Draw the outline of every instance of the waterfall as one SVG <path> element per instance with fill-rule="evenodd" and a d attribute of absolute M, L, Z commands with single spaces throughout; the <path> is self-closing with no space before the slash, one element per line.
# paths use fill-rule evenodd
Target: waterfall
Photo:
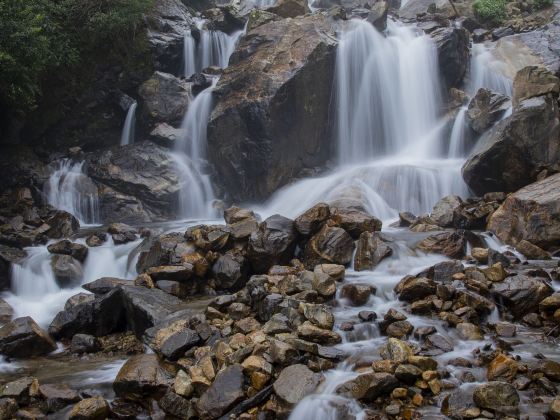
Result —
<path fill-rule="evenodd" d="M 44 186 L 44 192 L 47 198 L 47 202 L 55 208 L 69 212 L 77 218 L 81 224 L 94 224 L 100 221 L 99 211 L 98 194 L 97 188 L 90 178 L 83 173 L 83 168 L 84 162 L 74 162 L 69 159 L 63 159 L 58 162 L 58 166 L 53 172 Z"/>
<path fill-rule="evenodd" d="M 227 67 L 229 59 L 235 48 L 238 39 L 244 31 L 238 31 L 231 35 L 225 33 L 220 31 L 204 29 L 206 21 L 202 19 L 196 19 L 195 24 L 199 35 L 198 40 L 194 38 L 191 30 L 187 30 L 184 37 L 184 76 L 188 77 L 205 69 L 211 66 L 216 66 L 222 68 Z"/>
<path fill-rule="evenodd" d="M 471 52 L 472 56 L 469 73 L 469 81 L 467 85 L 466 92 L 471 96 L 475 94 L 477 90 L 483 87 L 491 90 L 511 97 L 513 92 L 513 80 L 508 76 L 508 68 L 507 64 L 495 57 L 490 48 L 484 44 L 474 44 Z"/>
<path fill-rule="evenodd" d="M 449 151 L 448 156 L 451 158 L 459 158 L 465 156 L 466 149 L 466 145 L 467 129 L 466 120 L 467 106 L 462 106 L 456 116 L 453 123 L 450 138 L 449 147 Z"/>
<path fill-rule="evenodd" d="M 128 109 L 121 136 L 121 140 L 120 145 L 126 145 L 134 143 L 135 127 L 135 114 L 137 106 L 137 102 L 133 102 Z"/>
<path fill-rule="evenodd" d="M 338 143 L 338 168 L 327 176 L 299 181 L 275 193 L 260 211 L 264 216 L 275 212 L 294 217 L 319 201 L 331 202 L 342 199 L 358 199 L 369 212 L 384 220 L 396 219 L 399 211 L 408 211 L 418 214 L 428 212 L 441 197 L 451 194 L 467 196 L 468 190 L 460 174 L 462 159 L 447 159 L 448 146 L 444 140 L 446 119 L 439 115 L 444 107 L 440 90 L 436 50 L 431 38 L 414 29 L 389 20 L 387 33 L 385 37 L 366 21 L 354 20 L 341 38 L 336 61 L 336 116 Z"/>

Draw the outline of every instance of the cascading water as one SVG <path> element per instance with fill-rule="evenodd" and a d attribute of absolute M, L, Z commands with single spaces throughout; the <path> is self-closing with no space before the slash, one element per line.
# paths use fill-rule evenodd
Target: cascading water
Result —
<path fill-rule="evenodd" d="M 121 136 L 121 140 L 120 145 L 126 145 L 134 143 L 135 133 L 135 115 L 137 106 L 137 102 L 133 102 L 128 109 Z"/>
<path fill-rule="evenodd" d="M 198 218 L 213 217 L 214 213 L 212 203 L 215 197 L 207 167 L 207 126 L 213 107 L 212 92 L 218 81 L 218 77 L 213 77 L 210 86 L 198 94 L 190 104 L 182 122 L 181 131 L 185 134 L 178 141 L 172 156 L 181 175 L 181 188 L 179 200 L 179 214 L 186 218 Z M 188 30 L 185 40 L 185 68 L 194 72 L 199 71 L 211 65 L 226 67 L 238 41 L 244 30 L 228 35 L 223 32 L 200 30 L 200 41 L 198 45 L 186 39 L 192 36 Z M 202 25 L 199 20 L 198 25 Z"/>
<path fill-rule="evenodd" d="M 74 162 L 69 159 L 62 159 L 47 181 L 44 186 L 44 192 L 49 204 L 58 209 L 66 211 L 72 214 L 79 220 L 81 224 L 91 224 L 98 223 L 100 219 L 99 215 L 98 192 L 97 188 L 93 182 L 83 173 L 83 168 L 84 162 Z"/>
<path fill-rule="evenodd" d="M 399 211 L 410 211 L 416 214 L 427 212 L 443 196 L 451 194 L 466 196 L 469 192 L 460 175 L 463 159 L 447 159 L 443 136 L 446 121 L 440 115 L 443 105 L 439 85 L 437 58 L 433 41 L 413 28 L 389 21 L 386 38 L 366 21 L 353 20 L 340 41 L 336 65 L 336 104 L 339 168 L 325 177 L 304 180 L 288 186 L 273 196 L 261 212 L 265 214 L 275 212 L 294 217 L 319 201 L 331 202 L 355 193 L 370 212 L 385 220 L 395 218 Z"/>

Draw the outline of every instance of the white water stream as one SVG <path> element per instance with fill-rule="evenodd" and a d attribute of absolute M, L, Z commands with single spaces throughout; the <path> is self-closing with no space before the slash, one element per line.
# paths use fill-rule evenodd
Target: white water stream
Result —
<path fill-rule="evenodd" d="M 134 143 L 135 137 L 135 129 L 136 115 L 137 102 L 132 102 L 128 110 L 123 127 L 121 138 L 120 145 L 126 145 Z"/>

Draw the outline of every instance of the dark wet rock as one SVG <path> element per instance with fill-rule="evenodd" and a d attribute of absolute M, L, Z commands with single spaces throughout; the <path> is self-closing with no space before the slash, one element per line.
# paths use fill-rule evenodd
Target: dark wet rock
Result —
<path fill-rule="evenodd" d="M 51 263 L 51 267 L 57 283 L 62 287 L 66 287 L 78 282 L 79 282 L 83 275 L 83 268 L 79 261 L 69 255 L 56 254 L 52 256 Z"/>
<path fill-rule="evenodd" d="M 438 61 L 440 68 L 440 73 L 448 87 L 455 87 L 460 85 L 468 67 L 470 58 L 469 50 L 470 40 L 469 33 L 465 28 L 449 27 L 444 27 L 433 30 L 430 34 L 436 44 L 438 55 Z M 404 9 L 409 5 L 407 4 Z"/>
<path fill-rule="evenodd" d="M 21 317 L 5 324 L 0 329 L 0 353 L 9 357 L 20 358 L 25 358 L 44 355 L 56 350 L 56 344 L 52 338 L 43 330 L 39 327 L 31 317 Z"/>
<path fill-rule="evenodd" d="M 187 351 L 198 344 L 200 341 L 200 337 L 195 331 L 188 329 L 175 333 L 168 337 L 162 344 L 160 350 L 161 355 L 170 360 L 176 360 L 183 355 Z"/>
<path fill-rule="evenodd" d="M 67 212 L 61 210 L 57 210 L 51 213 L 51 215 L 44 222 L 50 227 L 45 233 L 49 238 L 58 239 L 69 237 L 76 233 L 79 229 L 80 225 L 78 221 L 74 216 Z"/>
<path fill-rule="evenodd" d="M 14 312 L 13 308 L 3 299 L 0 298 L 0 325 L 4 324 L 8 322 L 12 319 Z"/>
<path fill-rule="evenodd" d="M 376 290 L 374 286 L 364 283 L 348 283 L 343 286 L 341 290 L 341 297 L 349 299 L 353 306 L 361 306 L 365 305 L 368 301 L 371 295 L 375 293 Z"/>
<path fill-rule="evenodd" d="M 26 252 L 20 249 L 11 247 L 1 244 L 0 245 L 0 290 L 2 290 L 10 287 L 11 264 L 15 264 L 20 262 L 27 256 Z"/>
<path fill-rule="evenodd" d="M 157 356 L 153 354 L 143 354 L 132 356 L 121 368 L 113 384 L 113 388 L 117 396 L 125 398 L 135 399 L 146 397 L 156 398 L 164 394 L 172 383 L 172 378 L 160 363 Z"/>
<path fill-rule="evenodd" d="M 139 142 L 125 146 L 105 149 L 88 155 L 87 161 L 88 175 L 96 181 L 125 196 L 121 201 L 117 195 L 104 195 L 104 189 L 100 193 L 100 199 L 101 215 L 104 221 L 115 221 L 133 223 L 164 219 L 175 216 L 177 200 L 181 185 L 179 172 L 175 163 L 168 153 L 166 149 L 151 142 Z M 130 199 L 125 197 L 132 197 L 140 203 L 140 208 L 136 204 L 132 209 L 129 207 Z"/>
<path fill-rule="evenodd" d="M 482 408 L 493 410 L 500 410 L 504 408 L 515 407 L 519 404 L 520 399 L 518 393 L 512 385 L 506 382 L 490 382 L 476 387 L 473 394 L 473 399 L 476 405 Z"/>
<path fill-rule="evenodd" d="M 416 246 L 423 251 L 427 252 L 443 254 L 451 258 L 462 258 L 465 254 L 466 244 L 467 242 L 464 234 L 460 232 L 457 231 L 453 232 L 444 232 L 432 235 L 421 241 Z"/>
<path fill-rule="evenodd" d="M 139 94 L 143 100 L 142 102 L 143 112 L 148 118 L 158 122 L 179 123 L 186 111 L 189 101 L 189 89 L 186 82 L 170 74 L 156 71 L 151 78 L 143 83 L 139 89 Z"/>
<path fill-rule="evenodd" d="M 553 290 L 544 278 L 536 277 L 531 277 L 521 274 L 506 278 L 503 282 L 494 283 L 491 290 L 495 298 L 504 305 L 508 307 L 514 316 L 521 317 L 530 312 L 538 310 L 539 304 L 542 300 L 552 294 Z"/>
<path fill-rule="evenodd" d="M 413 302 L 415 301 L 436 293 L 436 286 L 435 282 L 427 278 L 418 278 L 410 276 L 407 276 L 400 281 L 395 287 L 395 292 L 399 295 L 399 299 L 404 301 Z"/>
<path fill-rule="evenodd" d="M 116 289 L 104 295 L 91 299 L 85 300 L 72 306 L 57 314 L 49 327 L 49 332 L 55 339 L 66 338 L 70 338 L 79 333 L 84 334 L 90 334 L 96 336 L 103 336 L 116 331 L 124 327 L 124 318 L 121 289 Z"/>
<path fill-rule="evenodd" d="M 354 247 L 354 242 L 349 234 L 343 229 L 336 227 L 330 227 L 325 225 L 321 230 L 308 241 L 304 251 L 304 261 L 307 267 L 311 268 L 318 264 L 325 263 L 332 263 L 344 265 L 348 264 L 351 260 Z"/>
<path fill-rule="evenodd" d="M 122 285 L 130 285 L 132 281 L 128 280 L 110 277 L 104 277 L 83 285 L 81 286 L 88 291 L 97 295 L 101 295 L 105 294 L 118 287 Z"/>
<path fill-rule="evenodd" d="M 360 311 L 358 314 L 358 316 L 361 321 L 368 322 L 373 321 L 375 320 L 377 316 L 375 312 L 371 311 Z"/>
<path fill-rule="evenodd" d="M 90 235 L 86 238 L 86 242 L 87 246 L 92 247 L 96 247 L 101 245 L 105 242 L 107 238 L 107 234 L 104 232 L 97 232 Z"/>
<path fill-rule="evenodd" d="M 168 390 L 164 395 L 158 402 L 159 407 L 166 413 L 179 418 L 186 419 L 194 417 L 194 411 L 189 400 L 177 394 L 171 390 Z"/>
<path fill-rule="evenodd" d="M 280 400 L 288 404 L 292 405 L 296 404 L 307 395 L 313 393 L 321 381 L 321 375 L 313 372 L 304 365 L 300 364 L 295 364 L 284 368 L 273 385 L 274 392 Z"/>
<path fill-rule="evenodd" d="M 399 386 L 399 382 L 394 375 L 387 373 L 379 372 L 381 373 L 370 373 L 362 374 L 355 378 L 341 385 L 336 389 L 336 393 L 343 396 L 356 399 L 368 401 L 372 401 L 381 396 L 384 395 L 390 394 L 392 390 Z"/>
<path fill-rule="evenodd" d="M 196 405 L 197 410 L 202 418 L 217 418 L 224 414 L 229 410 L 245 396 L 243 389 L 244 378 L 242 365 L 236 364 L 226 368 L 217 375 L 215 380 L 205 393 L 201 396 Z"/>
<path fill-rule="evenodd" d="M 275 14 L 281 17 L 286 18 L 294 18 L 298 16 L 304 15 L 310 12 L 307 1 L 301 0 L 280 0 L 275 3 L 275 5 L 266 9 L 267 11 Z"/>
<path fill-rule="evenodd" d="M 100 396 L 96 396 L 94 397 L 86 398 L 74 405 L 74 406 L 69 414 L 69 420 L 102 420 L 108 418 L 111 412 L 110 407 L 106 400 Z"/>
<path fill-rule="evenodd" d="M 74 243 L 68 240 L 63 240 L 52 244 L 47 247 L 49 252 L 53 254 L 58 254 L 69 255 L 83 263 L 87 256 L 88 252 L 88 248 L 82 244 Z"/>
<path fill-rule="evenodd" d="M 373 232 L 381 230 L 382 223 L 380 220 L 364 211 L 350 207 L 348 208 L 336 205 L 338 206 L 332 206 L 331 211 L 331 219 L 334 224 L 342 228 L 347 232 L 355 239 L 359 238 L 362 233 L 367 232 Z"/>
<path fill-rule="evenodd" d="M 377 266 L 382 260 L 392 255 L 393 251 L 391 247 L 385 242 L 378 233 L 365 232 L 360 235 L 357 246 L 354 262 L 354 268 L 356 271 L 371 270 Z"/>
<path fill-rule="evenodd" d="M 275 215 L 268 218 L 260 224 L 258 230 L 252 233 L 249 239 L 247 254 L 253 268 L 257 272 L 266 272 L 272 265 L 284 265 L 289 263 L 293 256 L 296 245 L 297 235 L 293 221 L 280 215 Z"/>
<path fill-rule="evenodd" d="M 159 323 L 172 314 L 186 307 L 181 300 L 158 289 L 148 289 L 143 287 L 133 286 L 123 286 L 121 287 L 127 327 L 131 330 L 139 337 L 143 334 L 145 330 Z"/>
<path fill-rule="evenodd" d="M 558 141 L 560 134 L 560 123 L 556 99 L 548 96 L 540 96 L 520 102 L 514 110 L 512 115 L 498 123 L 480 139 L 475 148 L 462 168 L 463 177 L 469 186 L 478 194 L 496 191 L 512 192 L 536 180 L 538 173 L 545 169 L 552 170 L 557 169 L 557 163 L 560 158 L 560 148 Z"/>
<path fill-rule="evenodd" d="M 255 28 L 243 37 L 214 91 L 215 96 L 219 99 L 210 119 L 208 127 L 208 142 L 210 159 L 216 166 L 218 177 L 234 201 L 256 200 L 264 198 L 295 177 L 304 169 L 322 165 L 330 157 L 329 130 L 329 106 L 334 73 L 335 47 L 336 41 L 330 36 L 331 24 L 326 16 L 318 13 L 301 17 L 268 22 Z M 288 67 L 286 59 L 288 54 L 292 58 Z M 311 85 L 315 86 L 311 95 L 309 90 Z"/>
<path fill-rule="evenodd" d="M 55 412 L 71 404 L 80 400 L 78 393 L 74 390 L 70 388 L 65 384 L 45 384 L 39 386 L 39 393 L 46 402 L 46 408 L 47 412 Z"/>
<path fill-rule="evenodd" d="M 76 334 L 72 337 L 71 346 L 71 351 L 75 353 L 92 353 L 98 351 L 99 347 L 99 344 L 97 340 L 94 336 L 86 334 Z"/>
<path fill-rule="evenodd" d="M 306 211 L 295 219 L 294 225 L 299 234 L 305 236 L 309 236 L 317 232 L 330 217 L 330 208 L 328 204 L 323 203 L 319 203 Z"/>
<path fill-rule="evenodd" d="M 511 105 L 510 99 L 506 96 L 490 90 L 488 89 L 480 88 L 469 104 L 466 116 L 468 124 L 476 133 L 481 134 L 483 133 L 495 123 L 500 120 L 504 114 Z"/>
<path fill-rule="evenodd" d="M 244 256 L 237 252 L 229 251 L 218 258 L 212 267 L 211 271 L 215 278 L 216 278 L 218 287 L 223 290 L 235 290 L 241 287 L 243 287 L 247 280 L 249 269 L 248 261 Z"/>
<path fill-rule="evenodd" d="M 557 205 L 560 195 L 560 174 L 556 174 L 525 187 L 513 194 L 509 195 L 502 205 L 491 217 L 488 223 L 488 229 L 494 232 L 502 241 L 514 245 L 523 240 L 545 249 L 549 246 L 557 244 L 560 239 L 560 212 Z"/>
<path fill-rule="evenodd" d="M 82 292 L 72 296 L 65 302 L 64 310 L 68 311 L 71 308 L 81 303 L 82 303 L 95 300 L 95 295 L 88 293 L 86 293 Z"/>

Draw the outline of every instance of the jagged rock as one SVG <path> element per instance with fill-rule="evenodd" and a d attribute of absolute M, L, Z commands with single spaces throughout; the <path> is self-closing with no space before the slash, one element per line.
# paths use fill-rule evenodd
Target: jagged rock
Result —
<path fill-rule="evenodd" d="M 438 61 L 440 69 L 440 73 L 448 87 L 456 87 L 460 85 L 469 66 L 470 55 L 469 51 L 470 39 L 469 33 L 465 28 L 451 27 L 444 27 L 434 30 L 430 34 L 436 45 L 438 56 Z M 411 0 L 399 13 L 401 14 L 415 0 Z"/>
<path fill-rule="evenodd" d="M 304 317 L 314 324 L 321 328 L 328 329 L 332 329 L 334 322 L 334 317 L 331 311 L 325 305 L 315 304 L 301 303 L 299 308 L 303 311 Z"/>
<path fill-rule="evenodd" d="M 514 92 L 513 101 L 514 106 L 518 106 L 524 100 L 544 95 L 551 94 L 557 98 L 560 91 L 560 80 L 550 71 L 544 67 L 534 66 L 527 66 L 519 71 L 515 76 L 513 84 L 513 88 Z"/>
<path fill-rule="evenodd" d="M 69 420 L 102 420 L 108 418 L 110 415 L 110 407 L 106 400 L 100 396 L 94 396 L 96 397 L 86 398 L 74 405 L 69 415 Z"/>
<path fill-rule="evenodd" d="M 38 326 L 31 317 L 21 317 L 5 324 L 0 329 L 0 353 L 12 358 L 24 358 L 44 355 L 57 349 L 56 344 L 48 334 Z"/>
<path fill-rule="evenodd" d="M 110 277 L 104 277 L 83 285 L 81 287 L 88 291 L 97 295 L 102 295 L 107 293 L 121 285 L 130 285 L 132 281 L 128 280 Z"/>
<path fill-rule="evenodd" d="M 322 203 L 318 203 L 296 218 L 294 222 L 294 226 L 299 233 L 304 236 L 309 236 L 317 232 L 330 217 L 330 208 L 328 204 Z"/>
<path fill-rule="evenodd" d="M 202 418 L 218 418 L 229 410 L 238 402 L 246 396 L 243 390 L 243 369 L 241 365 L 236 364 L 226 368 L 219 373 L 213 383 L 200 398 L 196 404 L 197 411 Z"/>
<path fill-rule="evenodd" d="M 11 264 L 16 264 L 20 262 L 27 256 L 26 252 L 20 249 L 11 247 L 1 244 L 0 245 L 0 290 L 2 290 L 10 287 Z"/>
<path fill-rule="evenodd" d="M 288 182 L 304 168 L 312 168 L 324 163 L 330 157 L 329 136 L 329 104 L 334 72 L 335 47 L 336 41 L 328 35 L 332 29 L 329 19 L 320 13 L 307 16 L 268 22 L 255 28 L 243 37 L 214 91 L 218 101 L 212 113 L 208 127 L 208 143 L 210 159 L 215 164 L 219 179 L 234 201 L 241 201 L 262 199 Z M 308 90 L 312 84 L 314 89 L 311 95 Z M 307 98 L 303 102 L 297 98 Z"/>
<path fill-rule="evenodd" d="M 426 252 L 443 254 L 451 258 L 462 258 L 465 254 L 466 244 L 467 242 L 464 234 L 456 231 L 454 232 L 444 232 L 432 235 L 421 241 L 417 245 L 418 248 Z"/>
<path fill-rule="evenodd" d="M 198 344 L 200 341 L 200 337 L 196 332 L 189 329 L 187 329 L 171 335 L 163 342 L 159 351 L 164 357 L 170 360 L 176 360 L 183 355 L 187 351 Z"/>
<path fill-rule="evenodd" d="M 187 245 L 185 237 L 179 233 L 170 233 L 161 235 L 153 239 L 144 242 L 141 246 L 141 250 L 136 267 L 137 271 L 140 273 L 146 272 L 149 268 L 154 267 L 178 264 L 181 262 L 181 255 L 177 252 L 181 250 Z"/>
<path fill-rule="evenodd" d="M 59 239 L 69 237 L 78 231 L 80 226 L 79 222 L 74 216 L 69 213 L 61 210 L 57 210 L 51 213 L 51 215 L 44 221 L 50 228 L 44 233 L 49 237 L 55 239 Z"/>
<path fill-rule="evenodd" d="M 520 274 L 506 278 L 503 282 L 494 283 L 491 290 L 494 295 L 501 303 L 509 308 L 514 316 L 520 317 L 534 311 L 538 310 L 539 304 L 543 299 L 551 295 L 554 291 L 544 278 L 536 277 L 529 277 L 523 274 Z"/>
<path fill-rule="evenodd" d="M 557 100 L 548 96 L 539 96 L 520 102 L 511 116 L 501 121 L 497 124 L 480 139 L 462 169 L 463 177 L 468 185 L 478 194 L 495 191 L 512 192 L 534 181 L 538 173 L 544 169 L 558 169 L 558 163 L 560 159 L 560 124 Z"/>
<path fill-rule="evenodd" d="M 62 287 L 66 287 L 74 283 L 79 282 L 83 275 L 83 268 L 79 261 L 69 255 L 56 254 L 52 256 L 51 263 L 51 267 L 57 283 Z"/>
<path fill-rule="evenodd" d="M 88 252 L 88 248 L 82 244 L 74 243 L 68 240 L 63 240 L 52 244 L 47 247 L 48 251 L 53 254 L 60 254 L 67 255 L 71 256 L 80 262 L 84 262 L 87 256 Z"/>
<path fill-rule="evenodd" d="M 292 220 L 279 215 L 275 215 L 268 218 L 260 224 L 258 230 L 252 233 L 249 239 L 247 254 L 253 268 L 257 272 L 266 272 L 272 265 L 284 265 L 289 263 L 293 256 L 296 245 L 297 234 Z"/>
<path fill-rule="evenodd" d="M 380 235 L 376 233 L 365 232 L 360 235 L 360 237 L 357 243 L 357 248 L 354 260 L 354 268 L 356 271 L 371 270 L 377 266 L 382 260 L 392 255 L 393 251 L 391 247 L 385 243 Z"/>
<path fill-rule="evenodd" d="M 450 227 L 453 225 L 454 213 L 463 203 L 460 197 L 454 195 L 450 195 L 445 197 L 441 199 L 434 205 L 430 218 L 434 223 L 441 227 Z"/>
<path fill-rule="evenodd" d="M 3 299 L 0 298 L 0 325 L 4 324 L 8 322 L 12 319 L 14 312 L 13 308 Z"/>
<path fill-rule="evenodd" d="M 172 376 L 163 368 L 155 354 L 142 354 L 133 356 L 125 363 L 119 371 L 113 383 L 113 388 L 117 397 L 128 398 L 140 398 L 147 397 L 156 398 L 163 395 L 168 388 L 172 385 Z"/>
<path fill-rule="evenodd" d="M 227 252 L 216 260 L 211 270 L 217 281 L 218 287 L 223 290 L 238 289 L 246 283 L 249 269 L 247 259 L 239 253 L 235 252 Z"/>
<path fill-rule="evenodd" d="M 519 395 L 513 386 L 506 382 L 490 382 L 476 387 L 473 394 L 473 399 L 476 405 L 482 408 L 486 408 L 492 410 L 499 410 L 502 408 L 516 407 L 519 403 Z"/>
<path fill-rule="evenodd" d="M 326 225 L 309 240 L 304 251 L 304 261 L 307 267 L 311 267 L 323 263 L 332 263 L 346 265 L 351 261 L 354 248 L 354 242 L 349 234 L 343 229 L 336 227 L 330 227 Z"/>
<path fill-rule="evenodd" d="M 121 289 L 115 289 L 105 294 L 92 299 L 84 300 L 69 307 L 57 314 L 49 326 L 49 332 L 55 339 L 66 338 L 70 338 L 79 333 L 100 336 L 106 335 L 116 331 L 124 327 L 124 318 Z"/>
<path fill-rule="evenodd" d="M 189 89 L 186 82 L 170 74 L 156 71 L 151 78 L 143 83 L 139 89 L 139 94 L 143 100 L 142 104 L 144 113 L 150 118 L 158 122 L 179 123 L 184 115 L 186 111 L 189 101 Z"/>
<path fill-rule="evenodd" d="M 354 238 L 357 239 L 363 232 L 373 232 L 381 230 L 382 222 L 378 219 L 364 211 L 352 208 L 334 207 L 331 210 L 331 220 L 338 226 L 342 228 Z"/>
<path fill-rule="evenodd" d="M 96 181 L 125 196 L 124 200 L 116 205 L 114 195 L 104 196 L 104 190 L 100 191 L 100 207 L 102 219 L 109 222 L 116 221 L 132 223 L 163 219 L 168 219 L 175 216 L 176 206 L 181 185 L 181 176 L 175 163 L 168 153 L 166 149 L 151 142 L 137 142 L 130 145 L 106 149 L 90 154 L 87 159 L 88 174 Z M 127 197 L 131 197 L 141 203 L 141 208 L 137 207 L 129 208 L 130 201 Z"/>
<path fill-rule="evenodd" d="M 537 182 L 529 185 L 509 196 L 495 213 L 491 217 L 488 223 L 488 229 L 494 232 L 503 242 L 515 245 L 523 239 L 542 248 L 557 244 L 560 239 L 560 211 L 557 204 L 560 199 L 560 174 L 556 174 Z"/>
<path fill-rule="evenodd" d="M 500 119 L 511 105 L 510 99 L 506 96 L 490 90 L 489 89 L 481 88 L 477 92 L 469 104 L 466 116 L 468 124 L 476 133 L 481 134 L 485 132 L 489 128 Z"/>
<path fill-rule="evenodd" d="M 45 384 L 39 386 L 39 394 L 46 402 L 46 408 L 47 412 L 55 412 L 72 403 L 79 401 L 80 397 L 76 391 L 71 389 L 65 384 Z"/>
<path fill-rule="evenodd" d="M 288 404 L 292 405 L 296 404 L 307 395 L 315 391 L 321 380 L 321 375 L 313 372 L 304 365 L 300 364 L 296 364 L 286 367 L 282 371 L 273 385 L 274 392 L 280 400 Z"/>

